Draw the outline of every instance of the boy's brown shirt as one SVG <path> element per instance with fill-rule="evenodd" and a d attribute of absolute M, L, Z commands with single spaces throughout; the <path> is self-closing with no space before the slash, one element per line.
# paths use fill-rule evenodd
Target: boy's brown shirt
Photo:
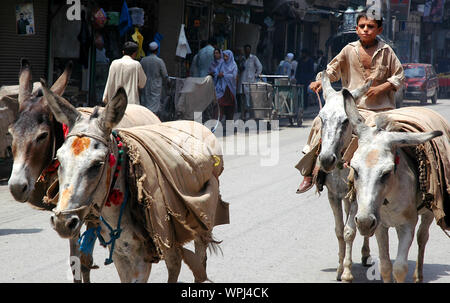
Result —
<path fill-rule="evenodd" d="M 395 108 L 395 90 L 399 89 L 403 84 L 404 80 L 404 73 L 403 68 L 399 60 L 390 46 L 379 40 L 377 47 L 372 57 L 372 63 L 370 70 L 366 70 L 361 62 L 360 51 L 361 45 L 360 41 L 353 42 L 346 45 L 338 55 L 327 65 L 327 71 L 332 83 L 341 79 L 343 87 L 351 90 L 361 87 L 370 77 L 374 80 L 372 86 L 377 86 L 386 82 L 390 82 L 395 89 L 370 98 L 364 96 L 357 101 L 358 108 L 376 111 L 383 111 Z M 317 80 L 321 79 L 321 72 L 316 77 Z"/>

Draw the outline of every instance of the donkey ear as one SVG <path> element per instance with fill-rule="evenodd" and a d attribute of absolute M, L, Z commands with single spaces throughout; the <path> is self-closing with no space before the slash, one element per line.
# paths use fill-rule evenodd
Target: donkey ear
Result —
<path fill-rule="evenodd" d="M 22 58 L 21 63 L 21 67 L 19 75 L 19 87 L 18 100 L 19 104 L 26 100 L 31 96 L 32 92 L 32 82 L 31 84 L 32 77 L 31 70 L 31 66 L 28 60 Z"/>
<path fill-rule="evenodd" d="M 359 99 L 361 97 L 368 91 L 372 84 L 373 80 L 371 79 L 368 81 L 362 86 L 350 92 L 354 99 L 355 100 Z"/>
<path fill-rule="evenodd" d="M 389 140 L 392 146 L 397 147 L 416 145 L 424 143 L 436 137 L 443 135 L 443 132 L 439 130 L 436 131 L 420 133 L 397 132 L 389 132 Z"/>
<path fill-rule="evenodd" d="M 120 87 L 113 98 L 108 102 L 105 108 L 102 112 L 99 118 L 100 125 L 104 131 L 109 132 L 119 123 L 124 116 L 128 101 L 126 93 L 124 88 Z"/>
<path fill-rule="evenodd" d="M 369 128 L 365 123 L 365 119 L 361 116 L 357 109 L 355 101 L 351 92 L 344 88 L 342 91 L 344 98 L 344 107 L 348 118 L 355 132 L 358 136 L 358 137 Z"/>
<path fill-rule="evenodd" d="M 70 129 L 72 128 L 80 114 L 75 107 L 62 97 L 58 96 L 47 87 L 46 81 L 42 79 L 40 80 L 44 94 L 44 96 L 47 101 L 47 103 L 53 114 L 58 122 L 66 124 Z"/>
<path fill-rule="evenodd" d="M 71 74 L 73 65 L 72 61 L 69 61 L 65 68 L 64 72 L 59 77 L 52 86 L 50 90 L 59 96 L 62 96 L 69 81 Z"/>
<path fill-rule="evenodd" d="M 336 92 L 332 86 L 331 87 L 331 83 L 327 73 L 325 69 L 324 71 L 321 72 L 321 82 L 323 91 L 324 99 L 326 99 L 330 98 L 330 96 L 336 93 Z"/>

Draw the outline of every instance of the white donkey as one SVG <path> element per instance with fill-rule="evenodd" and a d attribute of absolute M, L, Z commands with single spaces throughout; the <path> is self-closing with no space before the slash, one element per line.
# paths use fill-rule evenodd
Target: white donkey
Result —
<path fill-rule="evenodd" d="M 327 188 L 329 202 L 332 209 L 335 221 L 335 231 L 339 246 L 339 262 L 337 270 L 337 280 L 341 280 L 345 282 L 351 282 L 354 278 L 351 272 L 352 260 L 352 248 L 356 230 L 353 219 L 356 212 L 356 205 L 351 205 L 346 196 L 348 192 L 347 177 L 349 173 L 349 169 L 343 166 L 342 155 L 345 150 L 348 146 L 352 137 L 352 129 L 344 109 L 344 98 L 343 91 L 335 91 L 332 87 L 327 74 L 323 71 L 322 78 L 323 95 L 326 101 L 325 105 L 321 110 L 318 115 L 322 122 L 321 135 L 321 144 L 319 158 L 321 168 L 327 175 L 324 184 Z M 369 237 L 364 237 L 363 246 L 361 250 L 362 256 L 362 265 L 367 266 L 367 261 L 370 255 L 369 241 Z M 371 81 L 363 86 L 350 92 L 355 99 L 362 97 L 370 87 Z M 344 207 L 347 218 L 344 225 L 342 204 Z"/>
<path fill-rule="evenodd" d="M 359 138 L 358 146 L 351 161 L 351 166 L 354 171 L 354 182 L 358 210 L 355 219 L 356 225 L 361 235 L 368 236 L 375 234 L 378 243 L 380 258 L 380 271 L 384 282 L 390 282 L 392 272 L 396 282 L 404 282 L 408 271 L 407 257 L 414 237 L 415 227 L 418 221 L 419 214 L 422 218 L 417 234 L 417 240 L 419 249 L 417 262 L 413 279 L 417 282 L 423 282 L 423 263 L 425 246 L 429 236 L 429 228 L 433 220 L 433 213 L 425 207 L 418 211 L 417 207 L 421 202 L 418 193 L 418 174 L 416 168 L 401 147 L 421 144 L 443 134 L 441 131 L 422 133 L 392 132 L 388 124 L 387 116 L 381 115 L 376 120 L 376 127 L 369 127 L 364 123 L 364 119 L 358 111 L 352 96 L 348 91 L 344 91 L 345 109 L 350 122 Z M 390 260 L 389 251 L 388 231 L 389 227 L 395 227 L 399 239 L 397 256 L 393 266 Z"/>
<path fill-rule="evenodd" d="M 116 222 L 120 222 L 122 230 L 120 236 L 115 243 L 115 248 L 112 258 L 122 282 L 146 282 L 149 277 L 154 256 L 149 248 L 149 242 L 142 231 L 144 227 L 139 225 L 134 219 L 130 205 L 136 205 L 136 197 L 130 198 L 122 214 L 119 207 L 103 207 L 108 196 L 109 190 L 112 183 L 114 170 L 108 163 L 109 157 L 111 153 L 119 160 L 119 152 L 117 144 L 113 144 L 111 132 L 123 117 L 127 104 L 127 98 L 124 89 L 120 88 L 114 97 L 106 106 L 102 112 L 93 114 L 89 117 L 82 116 L 71 104 L 61 97 L 57 96 L 46 87 L 45 83 L 41 81 L 46 99 L 56 119 L 69 126 L 70 133 L 67 139 L 57 153 L 57 157 L 60 162 L 58 174 L 60 185 L 60 193 L 57 206 L 51 218 L 51 224 L 61 237 L 70 238 L 78 234 L 81 226 L 89 214 L 100 215 L 116 229 L 120 228 Z M 180 271 L 182 258 L 186 261 L 182 248 L 174 245 L 164 248 L 163 255 L 168 271 L 168 282 L 176 282 Z M 202 282 L 206 280 L 206 244 L 195 237 L 195 257 L 188 256 L 204 266 L 202 276 L 194 274 L 196 282 Z M 120 170 L 114 187 L 126 194 L 127 179 L 125 170 Z M 111 237 L 107 225 L 102 220 L 101 227 L 101 236 L 110 243 Z M 81 138 L 70 134 L 84 134 Z M 111 251 L 111 246 L 107 243 Z"/>

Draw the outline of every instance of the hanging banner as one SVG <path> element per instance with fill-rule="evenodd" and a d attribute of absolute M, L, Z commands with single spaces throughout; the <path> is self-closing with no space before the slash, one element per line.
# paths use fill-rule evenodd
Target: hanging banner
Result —
<path fill-rule="evenodd" d="M 442 23 L 443 19 L 444 12 L 444 8 L 445 0 L 426 0 L 425 3 L 423 21 L 425 22 L 438 23 Z"/>
<path fill-rule="evenodd" d="M 34 20 L 33 3 L 31 2 L 27 2 L 25 3 L 17 4 L 16 7 L 16 30 L 18 35 L 34 35 L 35 33 L 35 25 Z"/>
<path fill-rule="evenodd" d="M 409 14 L 410 10 L 410 5 L 411 1 L 409 0 L 390 0 L 391 16 L 395 16 L 398 22 L 399 21 L 408 21 Z"/>

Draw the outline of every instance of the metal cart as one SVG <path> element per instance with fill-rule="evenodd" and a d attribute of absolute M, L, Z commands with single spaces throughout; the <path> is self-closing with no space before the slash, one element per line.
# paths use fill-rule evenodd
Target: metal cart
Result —
<path fill-rule="evenodd" d="M 260 75 L 261 81 L 254 83 L 242 82 L 242 88 L 247 100 L 247 109 L 250 113 L 250 117 L 259 120 L 276 120 L 280 118 L 288 118 L 291 125 L 296 124 L 301 127 L 303 119 L 303 106 L 304 102 L 303 97 L 303 85 L 290 84 L 288 76 L 278 75 Z"/>

